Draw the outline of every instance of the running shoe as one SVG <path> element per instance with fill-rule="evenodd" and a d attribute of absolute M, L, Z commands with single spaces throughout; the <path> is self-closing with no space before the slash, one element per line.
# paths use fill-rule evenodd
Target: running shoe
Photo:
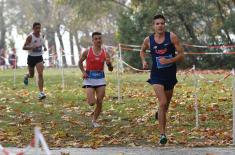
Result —
<path fill-rule="evenodd" d="M 42 92 L 40 92 L 38 96 L 38 99 L 41 100 L 46 98 L 46 95 Z"/>
<path fill-rule="evenodd" d="M 27 75 L 25 75 L 23 81 L 24 85 L 27 86 L 29 82 L 28 79 Z"/>
<path fill-rule="evenodd" d="M 92 124 L 93 128 L 99 128 L 100 126 L 97 122 L 93 121 L 92 120 Z"/>
<path fill-rule="evenodd" d="M 160 144 L 166 144 L 167 142 L 167 138 L 165 134 L 161 134 L 160 137 Z"/>

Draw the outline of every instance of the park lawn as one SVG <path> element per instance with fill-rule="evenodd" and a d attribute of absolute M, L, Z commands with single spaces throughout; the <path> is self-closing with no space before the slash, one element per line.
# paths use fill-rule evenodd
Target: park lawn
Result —
<path fill-rule="evenodd" d="M 16 69 L 16 84 L 14 87 L 13 76 L 13 70 L 0 71 L 0 143 L 5 146 L 14 146 L 21 147 L 27 145 L 33 137 L 33 127 L 39 126 L 47 141 L 50 147 L 90 147 L 95 148 L 103 146 L 158 146 L 159 137 L 158 124 L 154 117 L 158 105 L 152 87 L 146 81 L 149 77 L 148 73 L 123 73 L 120 78 L 121 84 L 121 92 L 122 100 L 118 103 L 117 96 L 117 80 L 116 73 L 111 73 L 107 72 L 106 77 L 107 81 L 106 96 L 103 105 L 103 112 L 99 120 L 103 128 L 93 129 L 90 122 L 90 114 L 93 107 L 89 107 L 86 103 L 86 99 L 84 89 L 82 89 L 82 81 L 80 71 L 74 68 L 64 70 L 64 78 L 65 82 L 64 89 L 62 87 L 61 69 L 55 69 L 47 68 L 44 73 L 45 77 L 45 91 L 47 95 L 47 99 L 41 102 L 37 101 L 37 91 L 35 80 L 31 78 L 29 86 L 25 87 L 22 82 L 24 73 L 27 69 Z M 180 145 L 189 146 L 226 146 L 232 144 L 232 76 L 219 83 L 209 83 L 199 78 L 198 88 L 195 89 L 193 75 L 187 76 L 181 73 L 178 77 L 178 83 L 175 88 L 174 96 L 168 114 L 167 133 L 169 140 L 168 145 L 176 146 Z M 198 96 L 199 118 L 199 128 L 195 128 L 195 124 L 194 95 L 196 89 Z M 220 74 L 202 75 L 211 80 L 220 79 L 226 75 Z"/>

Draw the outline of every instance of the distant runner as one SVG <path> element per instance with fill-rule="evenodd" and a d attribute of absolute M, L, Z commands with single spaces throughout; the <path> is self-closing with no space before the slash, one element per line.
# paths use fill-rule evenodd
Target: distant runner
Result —
<path fill-rule="evenodd" d="M 43 91 L 43 82 L 44 84 L 43 76 L 43 72 L 44 68 L 43 59 L 42 54 L 43 56 L 43 51 L 46 51 L 47 49 L 44 44 L 43 38 L 40 33 L 41 33 L 41 24 L 36 22 L 33 25 L 33 32 L 30 34 L 28 36 L 23 47 L 23 50 L 28 50 L 28 56 L 27 60 L 28 68 L 28 73 L 24 76 L 24 80 L 23 81 L 25 85 L 28 85 L 28 78 L 33 78 L 34 76 L 34 68 L 36 67 L 38 74 L 38 84 L 39 92 L 38 99 L 41 100 L 47 97 Z"/>

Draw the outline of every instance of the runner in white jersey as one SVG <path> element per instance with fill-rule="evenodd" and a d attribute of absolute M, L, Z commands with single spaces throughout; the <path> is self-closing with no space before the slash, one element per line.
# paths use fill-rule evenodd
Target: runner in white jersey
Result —
<path fill-rule="evenodd" d="M 34 76 L 34 70 L 35 66 L 38 73 L 38 82 L 39 92 L 38 99 L 40 100 L 46 98 L 46 96 L 44 92 L 43 91 L 43 81 L 44 83 L 43 76 L 43 69 L 44 71 L 43 59 L 42 54 L 43 56 L 43 51 L 45 51 L 47 50 L 44 44 L 43 38 L 41 35 L 41 24 L 36 22 L 33 25 L 33 32 L 29 35 L 28 36 L 25 43 L 23 47 L 23 50 L 27 50 L 28 52 L 27 65 L 28 63 L 28 72 L 24 77 L 24 84 L 27 85 L 28 85 L 28 78 L 33 78 Z"/>

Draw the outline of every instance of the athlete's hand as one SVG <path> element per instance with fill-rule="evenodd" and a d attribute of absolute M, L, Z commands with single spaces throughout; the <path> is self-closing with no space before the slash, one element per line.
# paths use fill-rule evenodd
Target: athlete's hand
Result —
<path fill-rule="evenodd" d="M 107 62 L 108 69 L 109 71 L 113 71 L 113 67 L 111 63 L 108 64 Z"/>
<path fill-rule="evenodd" d="M 106 58 L 105 62 L 106 60 L 106 64 L 107 66 L 109 71 L 113 71 L 113 67 L 111 62 L 110 59 L 111 58 Z"/>
<path fill-rule="evenodd" d="M 47 51 L 47 49 L 48 48 L 44 47 L 44 51 Z"/>
<path fill-rule="evenodd" d="M 148 69 L 148 64 L 145 60 L 143 63 L 143 69 Z"/>
<path fill-rule="evenodd" d="M 107 65 L 111 63 L 111 61 L 109 57 L 108 56 L 105 60 Z"/>
<path fill-rule="evenodd" d="M 165 57 L 161 57 L 159 60 L 160 63 L 163 64 L 167 64 L 171 63 L 170 59 L 166 59 Z"/>
<path fill-rule="evenodd" d="M 82 77 L 84 79 L 88 78 L 88 74 L 85 72 L 83 72 Z"/>

